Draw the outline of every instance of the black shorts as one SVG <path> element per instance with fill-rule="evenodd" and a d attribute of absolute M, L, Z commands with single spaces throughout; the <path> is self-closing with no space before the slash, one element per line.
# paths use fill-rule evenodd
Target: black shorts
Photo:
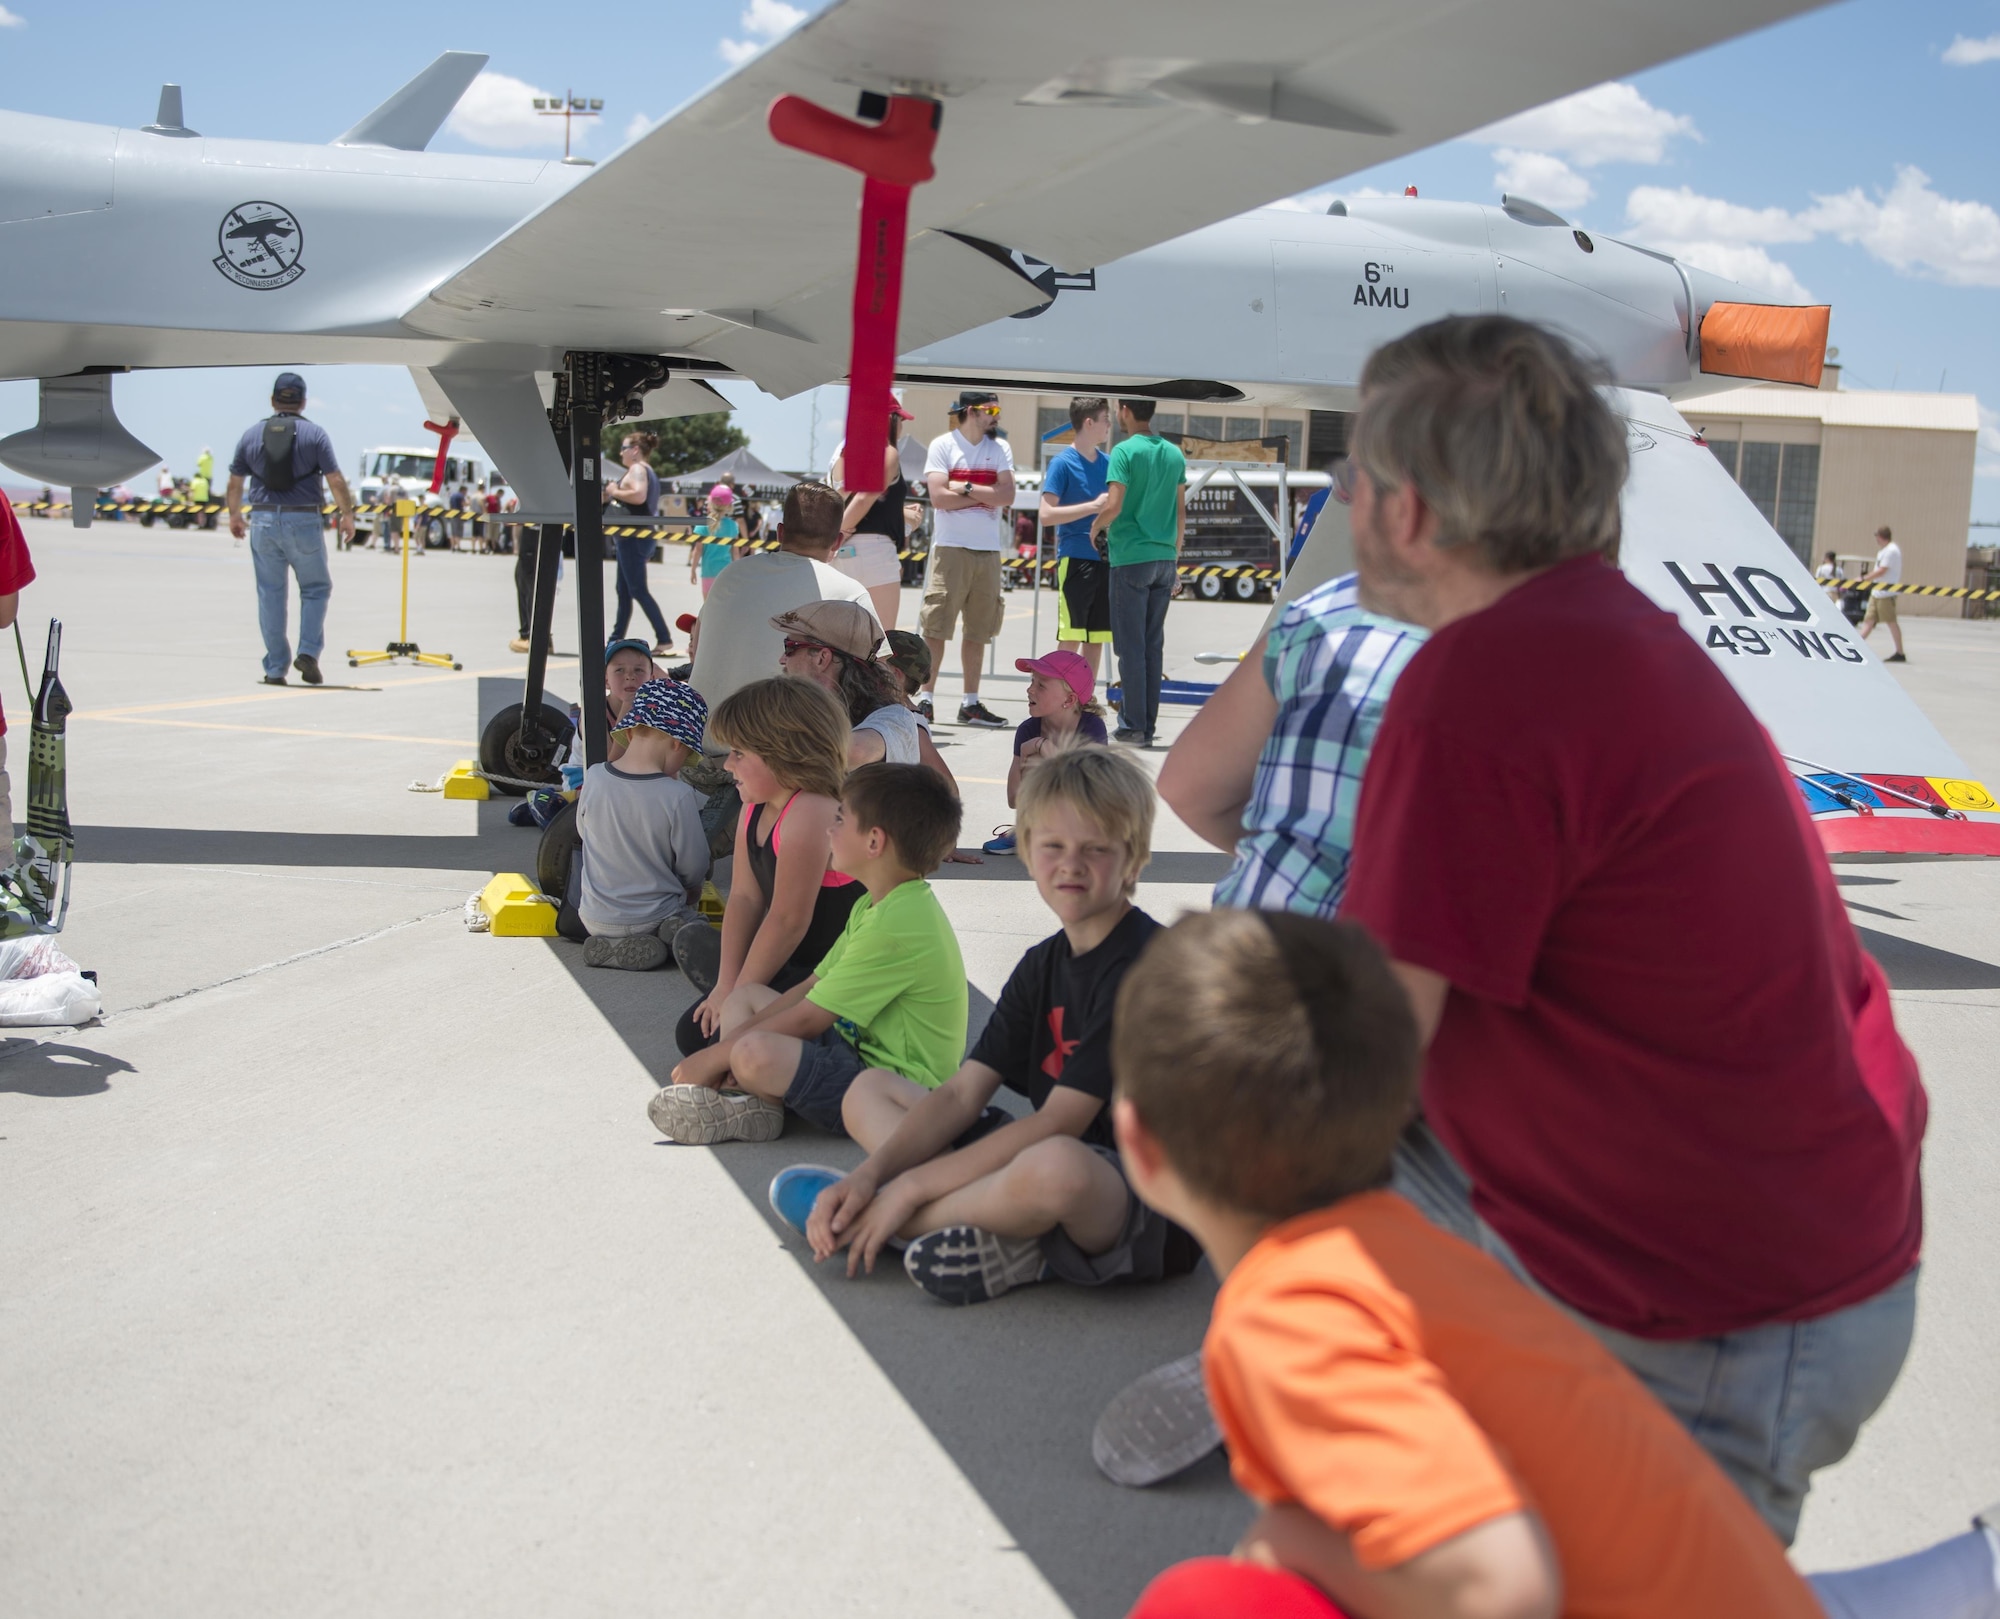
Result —
<path fill-rule="evenodd" d="M 835 1027 L 824 1031 L 816 1040 L 806 1041 L 784 1101 L 786 1107 L 817 1127 L 842 1136 L 847 1134 L 842 1117 L 843 1100 L 857 1075 L 869 1065 Z"/>
<path fill-rule="evenodd" d="M 1085 1254 L 1059 1225 L 1040 1238 L 1043 1258 L 1053 1276 L 1077 1286 L 1101 1286 L 1118 1282 L 1142 1282 L 1189 1274 L 1199 1262 L 1203 1252 L 1190 1233 L 1143 1203 L 1131 1188 L 1118 1153 L 1112 1148 L 1085 1142 L 1087 1148 L 1109 1162 L 1127 1184 L 1127 1209 L 1122 1229 L 1110 1248 L 1098 1255 Z"/>
<path fill-rule="evenodd" d="M 1112 639 L 1110 609 L 1110 565 L 1105 560 L 1065 557 L 1059 559 L 1057 571 L 1058 618 L 1057 641 L 1109 643 Z"/>

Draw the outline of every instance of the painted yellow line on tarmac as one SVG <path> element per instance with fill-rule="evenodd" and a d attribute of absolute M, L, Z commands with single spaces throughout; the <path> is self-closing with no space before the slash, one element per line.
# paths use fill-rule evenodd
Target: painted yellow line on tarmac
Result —
<path fill-rule="evenodd" d="M 249 694 L 188 700 L 101 710 L 76 711 L 70 719 L 113 719 L 186 710 L 280 701 L 318 695 L 311 688 L 301 686 L 274 689 Z M 441 683 L 460 682 L 485 677 L 509 676 L 525 679 L 525 665 L 466 671 L 418 677 L 376 689 L 384 693 Z"/>
<path fill-rule="evenodd" d="M 197 729 L 228 732 L 312 738 L 322 740 L 345 740 L 417 744 L 471 751 L 475 745 L 464 738 L 448 739 L 432 737 L 334 731 L 143 717 L 118 713 L 100 713 L 92 715 L 72 715 L 71 720 L 86 718 L 121 724 Z"/>

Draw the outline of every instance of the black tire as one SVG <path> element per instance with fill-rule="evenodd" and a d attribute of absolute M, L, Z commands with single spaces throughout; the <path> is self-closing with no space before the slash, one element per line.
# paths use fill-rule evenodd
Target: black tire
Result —
<path fill-rule="evenodd" d="M 523 705 L 512 704 L 498 712 L 483 730 L 479 745 L 479 765 L 488 773 L 557 785 L 560 777 L 553 764 L 554 752 L 569 737 L 571 728 L 566 711 L 544 701 L 539 712 L 539 723 L 530 721 L 529 735 L 523 737 Z M 527 789 L 494 781 L 491 788 L 504 796 L 522 796 Z"/>
<path fill-rule="evenodd" d="M 558 811 L 543 831 L 537 849 L 537 881 L 540 891 L 560 900 L 567 894 L 571 871 L 580 842 L 574 803 L 569 803 Z"/>

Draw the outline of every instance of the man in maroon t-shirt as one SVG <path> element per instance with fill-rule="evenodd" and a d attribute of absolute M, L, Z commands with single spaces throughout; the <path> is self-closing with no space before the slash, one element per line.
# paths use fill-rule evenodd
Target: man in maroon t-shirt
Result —
<path fill-rule="evenodd" d="M 1443 1168 L 1423 1197 L 1457 1223 L 1587 1320 L 1709 1449 L 1789 1544 L 1813 1469 L 1838 1460 L 1892 1385 L 1909 1345 L 1921 1224 L 1919 1151 L 1927 1107 L 1914 1062 L 1895 1031 L 1885 978 L 1859 946 L 1802 803 L 1770 741 L 1705 652 L 1615 569 L 1625 435 L 1582 362 L 1556 337 L 1504 316 L 1438 321 L 1377 352 L 1363 375 L 1352 519 L 1363 604 L 1433 632 L 1395 687 L 1365 777 L 1343 915 L 1367 925 L 1397 962 L 1429 1042 L 1414 1158 Z"/>
<path fill-rule="evenodd" d="M 36 577 L 20 525 L 4 492 L 0 492 L 0 631 L 15 624 L 19 592 Z M 0 867 L 12 860 L 13 827 L 10 780 L 6 770 L 5 713 L 0 711 L 0 827 L 4 827 L 5 850 L 0 852 Z"/>

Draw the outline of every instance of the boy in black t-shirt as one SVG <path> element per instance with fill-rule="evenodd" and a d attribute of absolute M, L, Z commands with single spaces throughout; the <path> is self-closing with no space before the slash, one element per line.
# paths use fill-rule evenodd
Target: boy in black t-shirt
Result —
<path fill-rule="evenodd" d="M 1154 795 L 1147 775 L 1123 755 L 1093 747 L 1055 753 L 1024 781 L 1016 818 L 1022 852 L 1062 930 L 1026 952 L 968 1059 L 935 1091 L 879 1069 L 861 1074 L 845 1096 L 842 1122 L 871 1155 L 850 1175 L 812 1165 L 792 1166 L 773 1180 L 770 1196 L 777 1213 L 806 1234 L 817 1260 L 848 1248 L 848 1273 L 872 1268 L 883 1245 L 903 1245 L 905 1270 L 921 1288 L 947 1303 L 973 1303 L 1050 1276 L 1087 1286 L 1185 1273 L 1199 1257 L 1191 1236 L 1141 1204 L 1125 1179 L 1110 1128 L 1110 1041 L 1117 988 L 1159 925 L 1130 901 L 1149 854 Z M 1029 1099 L 1035 1111 L 1016 1120 L 987 1105 L 1003 1084 Z"/>

